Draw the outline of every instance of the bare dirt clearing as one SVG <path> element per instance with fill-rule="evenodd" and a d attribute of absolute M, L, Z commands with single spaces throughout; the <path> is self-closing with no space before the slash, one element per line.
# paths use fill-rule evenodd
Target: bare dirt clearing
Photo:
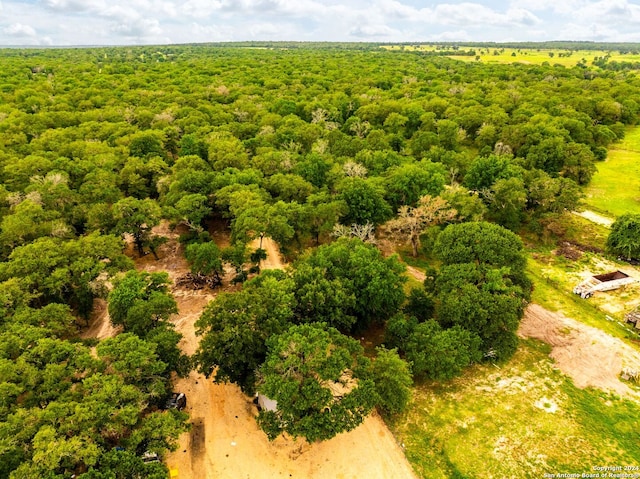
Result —
<path fill-rule="evenodd" d="M 532 304 L 527 309 L 518 332 L 521 337 L 539 339 L 551 345 L 553 349 L 550 355 L 560 370 L 573 379 L 575 385 L 580 388 L 593 387 L 613 392 L 626 397 L 640 400 L 640 395 L 619 379 L 622 367 L 640 368 L 640 353 L 622 341 L 596 328 L 585 325 L 561 314 L 548 311 L 540 306 Z"/>
<path fill-rule="evenodd" d="M 586 210 L 581 212 L 575 212 L 573 213 L 584 218 L 594 223 L 610 228 L 614 221 L 614 220 L 610 218 L 594 212 L 589 210 Z"/>

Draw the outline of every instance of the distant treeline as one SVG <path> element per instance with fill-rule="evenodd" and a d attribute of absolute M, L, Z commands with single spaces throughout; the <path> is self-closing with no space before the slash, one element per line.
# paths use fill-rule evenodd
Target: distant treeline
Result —
<path fill-rule="evenodd" d="M 210 46 L 219 46 L 223 47 L 293 49 L 297 48 L 326 49 L 340 49 L 347 50 L 362 49 L 366 50 L 378 48 L 382 46 L 398 45 L 403 46 L 426 46 L 457 49 L 462 47 L 475 48 L 483 48 L 544 49 L 614 51 L 625 53 L 640 52 L 640 43 L 613 42 L 565 41 L 530 42 L 507 42 L 503 43 L 491 42 L 391 42 L 305 42 L 286 41 L 282 42 L 259 41 L 248 41 L 244 42 L 225 42 L 204 44 Z M 460 54 L 469 53 L 465 49 Z"/>
<path fill-rule="evenodd" d="M 426 45 L 436 47 L 447 47 L 455 49 L 462 47 L 485 48 L 501 48 L 524 49 L 555 49 L 576 50 L 619 51 L 622 53 L 629 53 L 635 51 L 640 51 L 640 43 L 630 43 L 618 42 L 614 43 L 602 42 L 574 41 L 550 41 L 546 42 L 508 42 L 504 43 L 488 42 L 424 42 L 426 43 L 417 42 L 395 43 L 395 45 Z"/>

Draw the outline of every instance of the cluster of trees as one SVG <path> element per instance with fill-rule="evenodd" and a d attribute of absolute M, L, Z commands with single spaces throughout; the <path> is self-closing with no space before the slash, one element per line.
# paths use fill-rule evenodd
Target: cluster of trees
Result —
<path fill-rule="evenodd" d="M 48 293 L 25 295 L 17 277 L 2 283 L 4 314 L 0 326 L 0 476 L 15 478 L 63 478 L 73 474 L 83 478 L 138 477 L 165 478 L 167 473 L 165 466 L 159 463 L 145 464 L 141 458 L 146 451 L 161 453 L 176 446 L 178 435 L 187 430 L 186 414 L 174 410 L 164 411 L 160 410 L 170 386 L 170 376 L 182 359 L 175 349 L 179 337 L 172 336 L 170 331 L 150 333 L 144 339 L 129 331 L 99 343 L 93 352 L 89 346 L 72 339 L 76 330 L 74 312 L 67 304 L 46 301 Z M 111 294 L 122 297 L 124 282 L 133 278 L 130 272 Z M 138 319 L 145 314 L 132 305 L 127 316 Z M 114 300 L 112 311 L 116 314 L 123 301 Z M 163 307 L 158 307 L 150 314 L 155 315 Z"/>
<path fill-rule="evenodd" d="M 2 297 L 0 330 L 0 476 L 16 478 L 39 477 L 67 477 L 72 474 L 88 478 L 116 477 L 102 474 L 128 475 L 134 473 L 160 478 L 166 475 L 165 466 L 144 464 L 140 456 L 146 450 L 160 452 L 175 445 L 178 435 L 186 429 L 186 414 L 157 411 L 168 390 L 171 371 L 175 368 L 164 350 L 176 346 L 178 339 L 159 334 L 147 342 L 133 334 L 124 334 L 99 343 L 94 355 L 89 346 L 77 341 L 77 316 L 88 316 L 93 306 L 93 298 L 106 294 L 106 280 L 117 272 L 131 267 L 131 261 L 122 253 L 123 243 L 118 237 L 93 233 L 68 239 L 46 236 L 17 245 L 0 265 L 0 293 Z"/>
<path fill-rule="evenodd" d="M 503 360 L 511 356 L 517 347 L 516 331 L 531 291 L 531 284 L 525 274 L 525 259 L 522 242 L 514 233 L 497 225 L 484 222 L 468 222 L 447 226 L 437 237 L 434 252 L 443 265 L 418 289 L 414 289 L 405 299 L 403 267 L 394 256 L 385 259 L 375 247 L 355 238 L 341 238 L 331 244 L 321 246 L 297 260 L 287 272 L 268 270 L 246 283 L 241 292 L 221 294 L 210 303 L 196 324 L 202 339 L 195 359 L 201 372 L 219 381 L 235 382 L 248 394 L 258 391 L 277 401 L 277 411 L 261 411 L 258 421 L 271 440 L 283 431 L 310 441 L 326 439 L 358 425 L 375 405 L 388 414 L 402 411 L 408 400 L 412 373 L 420 377 L 448 379 L 458 374 L 469 364 L 483 360 Z M 394 349 L 380 349 L 372 364 L 364 355 L 359 343 L 346 335 L 365 330 L 375 324 L 387 326 L 387 344 Z"/>
<path fill-rule="evenodd" d="M 640 259 L 640 215 L 636 214 L 626 214 L 617 218 L 613 224 L 607 239 L 607 248 L 610 253 L 623 258 L 629 261 L 634 260 L 636 261 Z"/>
<path fill-rule="evenodd" d="M 430 271 L 423 288 L 412 290 L 402 312 L 390 319 L 387 325 L 387 344 L 401 351 L 412 365 L 414 375 L 432 379 L 449 379 L 457 375 L 469 364 L 483 360 L 505 360 L 515 352 L 517 345 L 516 330 L 530 296 L 532 286 L 525 273 L 526 261 L 521 240 L 513 233 L 497 225 L 484 222 L 469 222 L 447 226 L 438 236 L 432 252 L 441 263 L 439 270 Z"/>
<path fill-rule="evenodd" d="M 640 83 L 634 74 L 551 66 L 467 64 L 410 52 L 369 52 L 373 45 L 302 46 L 294 44 L 264 50 L 202 46 L 27 50 L 5 49 L 0 77 L 0 322 L 0 475 L 12 477 L 54 477 L 75 472 L 106 478 L 119 467 L 144 468 L 137 455 L 142 448 L 163 449 L 184 427 L 183 416 L 154 411 L 171 371 L 183 373 L 190 367 L 177 348 L 178 336 L 166 319 L 175 309 L 164 276 L 130 273 L 115 281 L 109 308 L 126 333 L 99 346 L 95 357 L 76 337 L 76 318 L 89 318 L 95 298 L 106 297 L 109 281 L 133 265 L 123 253 L 123 236 L 132 240 L 136 255 L 155 254 L 162 241 L 152 230 L 163 219 L 189 228 L 187 255 L 195 273 L 219 279 L 224 261 L 235 266 L 238 280 L 244 281 L 248 242 L 270 236 L 289 254 L 328 241 L 337 223 L 352 234 L 383 225 L 421 251 L 420 234 L 431 225 L 488 220 L 511 229 L 540 228 L 574 205 L 609 144 L 623 136 L 625 125 L 638 122 Z M 373 248 L 347 239 L 303 257 L 290 272 L 262 274 L 236 295 L 222 295 L 201 318 L 203 345 L 196 358 L 202 370 L 239 383 L 247 392 L 262 388 L 274 396 L 297 385 L 304 411 L 334 411 L 342 429 L 353 427 L 375 403 L 394 412 L 402 403 L 407 374 L 399 353 L 412 362 L 414 373 L 443 378 L 432 360 L 412 353 L 424 340 L 446 352 L 446 344 L 464 344 L 465 357 L 453 361 L 459 366 L 484 356 L 504 358 L 513 350 L 513 328 L 529 290 L 517 265 L 482 255 L 475 259 L 449 255 L 444 238 L 433 246 L 443 265 L 433 282 L 410 296 L 402 322 L 397 316 L 404 300 L 398 262 L 381 259 Z M 394 321 L 407 330 L 394 335 L 399 352 L 381 350 L 372 364 L 344 334 L 366 329 L 372 323 Z M 261 422 L 271 435 L 282 429 L 313 439 L 328 437 L 293 420 L 301 415 L 282 396 L 282 415 L 262 415 Z M 222 252 L 207 238 L 208 220 L 226 219 L 231 230 L 233 244 Z M 307 386 L 325 399 L 322 407 L 302 401 Z M 465 299 L 466 317 L 457 316 L 451 303 L 458 297 Z M 298 337 L 309 338 L 308 349 L 298 350 Z M 328 343 L 336 354 L 319 359 Z M 338 385 L 343 388 L 341 407 L 336 407 Z M 264 253 L 258 250 L 250 260 L 256 265 Z M 122 422 L 103 419 L 121 414 Z"/>
<path fill-rule="evenodd" d="M 301 258 L 287 271 L 267 270 L 246 283 L 239 293 L 222 293 L 208 305 L 196 324 L 197 334 L 202 336 L 195 359 L 200 371 L 218 381 L 230 381 L 238 384 L 247 395 L 258 391 L 279 402 L 277 411 L 261 411 L 258 421 L 271 440 L 284 431 L 311 441 L 327 439 L 338 433 L 357 427 L 376 404 L 385 412 L 398 412 L 408 402 L 411 377 L 408 367 L 394 351 L 381 350 L 373 363 L 365 356 L 361 344 L 347 334 L 367 329 L 373 323 L 382 324 L 399 309 L 404 299 L 404 268 L 395 257 L 385 259 L 377 249 L 354 238 L 342 238 L 333 243 L 319 247 Z"/>

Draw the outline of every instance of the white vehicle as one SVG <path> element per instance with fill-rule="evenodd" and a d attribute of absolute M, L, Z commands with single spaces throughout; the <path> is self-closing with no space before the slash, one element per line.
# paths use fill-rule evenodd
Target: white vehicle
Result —
<path fill-rule="evenodd" d="M 635 282 L 636 280 L 625 273 L 620 271 L 615 271 L 615 272 L 592 276 L 575 287 L 573 291 L 575 294 L 579 295 L 584 299 L 591 297 L 596 291 L 607 291 L 616 289 Z"/>

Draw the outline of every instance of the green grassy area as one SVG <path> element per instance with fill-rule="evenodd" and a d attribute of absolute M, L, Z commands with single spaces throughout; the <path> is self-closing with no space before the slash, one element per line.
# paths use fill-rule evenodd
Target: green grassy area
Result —
<path fill-rule="evenodd" d="M 486 48 L 463 46 L 458 46 L 461 51 L 475 50 L 480 58 L 476 60 L 476 56 L 458 55 L 452 49 L 450 57 L 461 61 L 506 64 L 510 63 L 541 64 L 546 62 L 552 65 L 558 64 L 569 67 L 575 66 L 581 61 L 590 66 L 596 57 L 603 57 L 609 53 L 610 61 L 625 62 L 640 62 L 640 55 L 627 54 L 622 55 L 617 52 L 610 52 L 595 50 L 578 50 L 570 52 L 562 49 L 538 49 Z M 390 50 L 419 51 L 436 51 L 436 46 L 424 45 L 417 46 L 407 45 L 393 45 L 382 47 Z M 571 55 L 566 56 L 567 52 Z"/>
<path fill-rule="evenodd" d="M 541 478 L 544 473 L 577 473 L 590 472 L 593 465 L 637 465 L 640 457 L 640 405 L 593 390 L 581 390 L 554 368 L 548 357 L 549 346 L 528 339 L 510 362 L 499 367 L 492 365 L 478 365 L 468 369 L 463 376 L 446 383 L 425 383 L 415 387 L 413 401 L 408 411 L 393 422 L 391 426 L 419 477 L 432 479 L 495 477 Z"/>
<path fill-rule="evenodd" d="M 598 169 L 585 192 L 586 196 L 585 203 L 590 208 L 614 217 L 627 213 L 640 213 L 640 126 L 627 129 L 624 140 L 612 146 L 605 161 L 597 164 Z"/>
<path fill-rule="evenodd" d="M 607 238 L 610 232 L 609 228 L 595 223 L 578 215 L 567 213 L 561 218 L 563 231 L 563 240 L 597 250 L 605 251 Z"/>

